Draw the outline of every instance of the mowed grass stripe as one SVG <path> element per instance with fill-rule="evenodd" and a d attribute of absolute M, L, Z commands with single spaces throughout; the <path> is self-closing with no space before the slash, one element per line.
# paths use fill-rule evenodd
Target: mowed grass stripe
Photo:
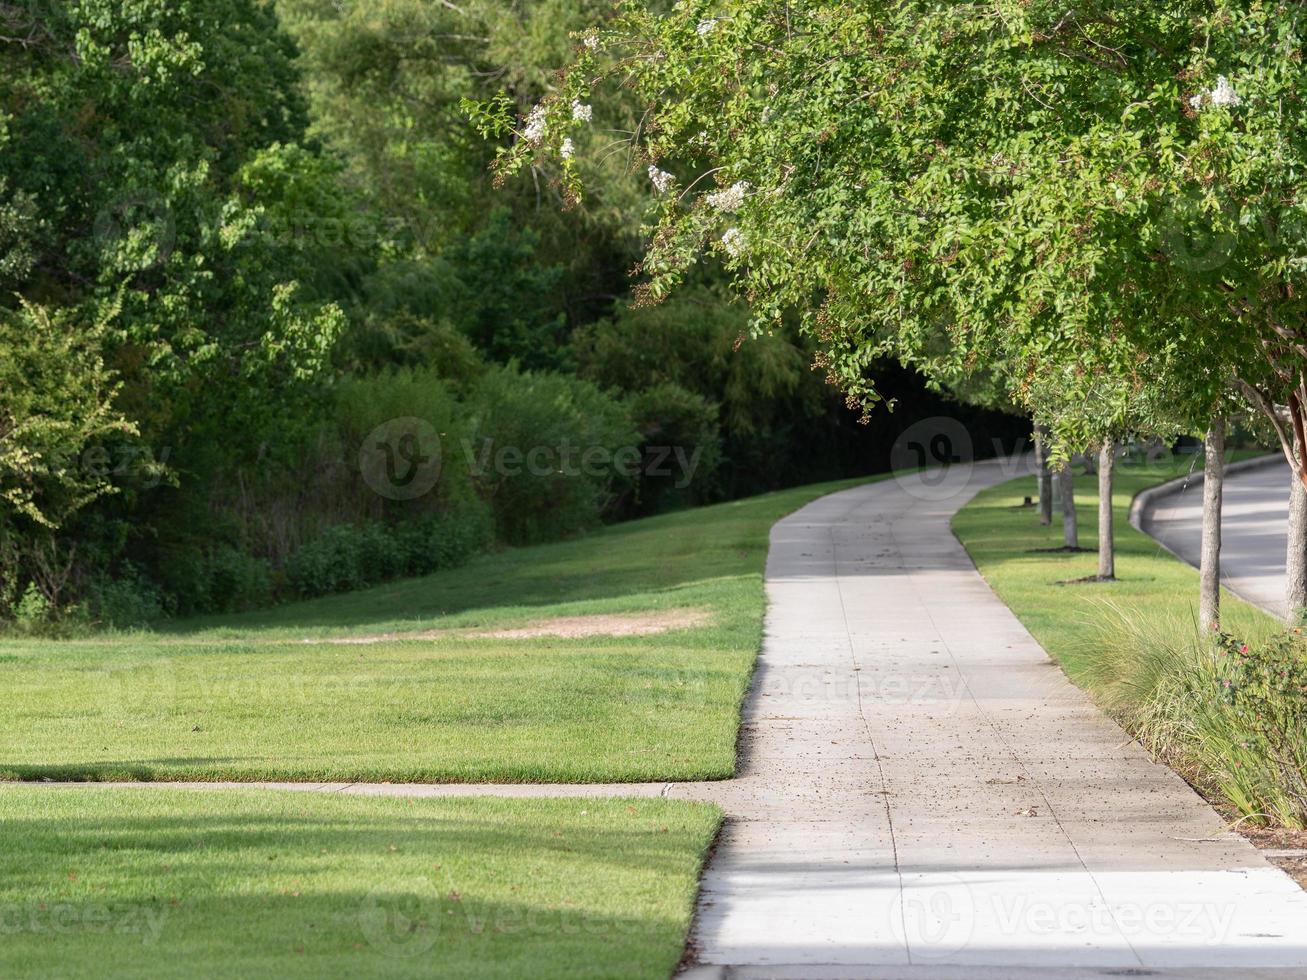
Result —
<path fill-rule="evenodd" d="M 188 975 L 212 978 L 360 976 L 413 977 L 667 977 L 679 960 L 692 913 L 700 867 L 721 818 L 714 807 L 657 800 L 391 799 L 264 791 L 206 791 L 0 786 L 0 976 L 126 978 Z"/>
<path fill-rule="evenodd" d="M 0 779 L 614 782 L 729 778 L 733 774 L 740 706 L 760 643 L 768 530 L 776 520 L 811 500 L 859 480 L 792 490 L 616 526 L 577 540 L 489 555 L 462 569 L 242 616 L 175 623 L 157 632 L 65 641 L 7 640 L 0 644 L 0 680 L 7 694 L 6 712 L 0 715 Z M 708 624 L 648 636 L 507 639 L 467 636 L 461 630 L 524 625 L 551 617 L 699 609 L 710 615 Z M 432 629 L 453 631 L 434 638 L 348 646 L 313 639 Z"/>

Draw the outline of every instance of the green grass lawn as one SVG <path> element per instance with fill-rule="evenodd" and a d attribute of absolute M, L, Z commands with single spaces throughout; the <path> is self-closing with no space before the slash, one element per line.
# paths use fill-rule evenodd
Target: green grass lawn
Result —
<path fill-rule="evenodd" d="M 739 710 L 761 639 L 762 577 L 770 526 L 783 515 L 850 482 L 806 487 L 615 526 L 573 541 L 488 555 L 461 569 L 252 614 L 179 623 L 159 632 L 65 641 L 0 640 L 0 683 L 7 697 L 0 718 L 0 779 L 267 779 L 369 781 L 641 781 L 727 778 L 734 773 Z M 510 640 L 469 636 L 466 628 L 514 626 L 554 616 L 702 609 L 712 617 L 709 624 L 651 636 Z M 325 637 L 445 628 L 449 636 L 352 646 L 321 642 Z"/>
<path fill-rule="evenodd" d="M 667 977 L 678 963 L 691 917 L 699 869 L 720 820 L 715 807 L 655 800 L 415 800 L 247 790 L 202 792 L 171 789 L 53 789 L 11 785 L 0 791 L 0 977 L 235 977 Z"/>
<path fill-rule="evenodd" d="M 1083 684 L 1101 635 L 1106 603 L 1111 603 L 1132 620 L 1162 622 L 1197 622 L 1198 572 L 1166 551 L 1155 541 L 1128 525 L 1130 503 L 1138 491 L 1189 472 L 1194 460 L 1180 457 L 1149 465 L 1118 463 L 1113 495 L 1115 521 L 1117 582 L 1060 584 L 1096 574 L 1097 554 L 1040 552 L 1063 544 L 1060 516 L 1048 527 L 1040 527 L 1035 509 L 1021 507 L 1022 497 L 1035 495 L 1035 477 L 1025 477 L 984 490 L 953 518 L 953 530 L 991 587 L 1072 678 Z M 1222 591 L 1222 624 L 1228 631 L 1264 633 L 1276 625 L 1270 616 Z M 1094 549 L 1097 541 L 1097 477 L 1077 476 L 1077 513 L 1082 547 Z"/>

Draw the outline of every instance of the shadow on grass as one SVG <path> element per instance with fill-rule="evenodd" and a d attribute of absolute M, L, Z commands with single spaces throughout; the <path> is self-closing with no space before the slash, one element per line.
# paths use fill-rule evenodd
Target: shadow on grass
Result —
<path fill-rule="evenodd" d="M 680 956 L 699 863 L 716 820 L 710 813 L 648 801 L 511 801 L 366 800 L 279 794 L 74 790 L 0 791 L 6 799 L 0 904 L 5 913 L 0 976 L 383 976 L 574 977 L 579 963 L 592 976 L 666 977 Z"/>

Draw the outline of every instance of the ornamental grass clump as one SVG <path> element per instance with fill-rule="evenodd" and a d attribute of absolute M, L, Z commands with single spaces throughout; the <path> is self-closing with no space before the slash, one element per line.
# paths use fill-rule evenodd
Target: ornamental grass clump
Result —
<path fill-rule="evenodd" d="M 1203 636 L 1192 623 L 1141 621 L 1115 606 L 1103 620 L 1087 676 L 1100 703 L 1150 751 L 1189 776 L 1199 786 L 1226 799 L 1249 823 L 1307 829 L 1307 640 L 1298 628 L 1244 639 L 1218 632 Z"/>

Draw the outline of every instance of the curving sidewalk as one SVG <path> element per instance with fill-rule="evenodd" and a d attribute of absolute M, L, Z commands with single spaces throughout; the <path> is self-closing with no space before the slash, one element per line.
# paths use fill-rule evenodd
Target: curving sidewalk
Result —
<path fill-rule="evenodd" d="M 1070 977 L 1175 970 L 1179 976 L 1307 976 L 1307 894 L 1239 837 L 1175 774 L 1154 762 L 1075 688 L 983 581 L 948 526 L 951 517 L 977 490 L 1016 475 L 1001 461 L 874 484 L 820 499 L 775 525 L 768 566 L 769 609 L 762 660 L 747 717 L 743 772 L 724 801 L 733 817 L 704 881 L 696 938 L 705 976 Z"/>
<path fill-rule="evenodd" d="M 1221 563 L 1222 583 L 1233 593 L 1279 618 L 1287 615 L 1284 598 L 1290 469 L 1280 454 L 1228 465 L 1223 490 Z M 1174 481 L 1140 494 L 1131 515 L 1131 522 L 1185 562 L 1198 567 L 1200 555 L 1202 518 L 1202 466 L 1194 476 Z"/>
<path fill-rule="evenodd" d="M 1307 976 L 1307 894 L 1239 837 L 1175 774 L 1152 761 L 1074 687 L 985 583 L 950 530 L 950 517 L 979 490 L 1024 472 L 1025 462 L 1000 461 L 903 476 L 824 497 L 774 525 L 767 569 L 768 612 L 762 653 L 745 713 L 738 778 L 719 783 L 577 786 L 282 785 L 289 788 L 415 795 L 650 795 L 715 801 L 729 818 L 704 878 L 692 941 L 695 977 L 896 978 L 1073 978 L 1129 975 L 1238 978 Z"/>

